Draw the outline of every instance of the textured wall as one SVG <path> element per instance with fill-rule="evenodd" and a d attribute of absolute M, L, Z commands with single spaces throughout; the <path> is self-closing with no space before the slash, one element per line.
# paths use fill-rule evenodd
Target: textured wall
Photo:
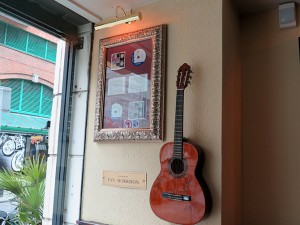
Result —
<path fill-rule="evenodd" d="M 300 107 L 299 100 L 300 96 L 299 53 L 298 38 L 300 34 L 299 27 L 290 29 L 280 30 L 278 24 L 278 11 L 274 10 L 249 16 L 243 18 L 241 26 L 242 32 L 242 120 L 243 127 L 242 132 L 242 225 L 261 225 L 270 224 L 274 225 L 291 224 L 300 224 L 299 210 L 300 206 L 300 166 L 299 162 L 300 154 L 300 141 L 299 137 L 300 129 Z"/>
<path fill-rule="evenodd" d="M 149 193 L 152 183 L 160 171 L 159 156 L 160 148 L 164 143 L 145 143 L 93 142 L 94 120 L 95 116 L 97 67 L 98 63 L 98 47 L 99 39 L 133 31 L 144 28 L 162 24 L 168 24 L 166 89 L 165 96 L 166 103 L 165 112 L 165 141 L 172 141 L 173 137 L 175 98 L 176 91 L 175 86 L 177 70 L 182 63 L 186 62 L 191 65 L 194 72 L 192 83 L 185 91 L 185 109 L 184 134 L 203 147 L 206 155 L 206 163 L 204 167 L 204 175 L 212 193 L 214 206 L 211 215 L 203 224 L 212 225 L 221 225 L 221 130 L 222 96 L 222 0 L 162 0 L 139 9 L 144 19 L 129 26 L 125 25 L 95 32 L 92 60 L 88 117 L 84 174 L 82 208 L 82 219 L 117 225 L 144 225 L 170 224 L 155 217 L 150 208 L 149 201 Z M 103 170 L 147 172 L 148 182 L 146 190 L 134 190 L 103 186 L 101 180 Z"/>

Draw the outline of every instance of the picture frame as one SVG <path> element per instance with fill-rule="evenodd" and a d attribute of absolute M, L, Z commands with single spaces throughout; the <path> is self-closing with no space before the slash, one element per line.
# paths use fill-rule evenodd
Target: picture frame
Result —
<path fill-rule="evenodd" d="M 163 141 L 164 105 L 164 96 L 166 44 L 166 25 L 161 25 L 117 36 L 101 39 L 99 43 L 99 61 L 97 84 L 94 137 L 94 141 L 130 140 L 139 141 Z"/>

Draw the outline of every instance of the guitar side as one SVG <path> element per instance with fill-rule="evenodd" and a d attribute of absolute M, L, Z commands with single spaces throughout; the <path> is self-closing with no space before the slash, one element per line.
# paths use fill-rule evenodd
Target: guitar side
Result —
<path fill-rule="evenodd" d="M 161 149 L 160 155 L 161 169 L 160 173 L 153 184 L 150 194 L 150 204 L 153 211 L 157 216 L 164 220 L 174 223 L 188 225 L 195 224 L 202 220 L 206 215 L 208 211 L 209 202 L 209 194 L 205 183 L 201 175 L 201 165 L 198 164 L 199 153 L 197 148 L 192 144 L 184 142 L 183 145 L 183 158 L 185 161 L 185 171 L 182 176 L 176 177 L 170 173 L 170 161 L 172 160 L 174 145 L 173 141 L 164 145 Z M 199 159 L 201 163 L 204 159 Z"/>

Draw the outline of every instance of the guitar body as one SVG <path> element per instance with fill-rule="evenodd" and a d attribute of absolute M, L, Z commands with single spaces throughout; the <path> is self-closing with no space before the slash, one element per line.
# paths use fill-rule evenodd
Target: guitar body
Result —
<path fill-rule="evenodd" d="M 174 159 L 173 151 L 174 147 L 174 142 L 168 142 L 161 148 L 160 157 L 161 169 L 160 173 L 153 184 L 150 194 L 150 204 L 153 211 L 157 216 L 164 220 L 174 223 L 188 225 L 195 224 L 204 218 L 207 211 L 206 190 L 201 187 L 200 183 L 204 184 L 201 178 L 201 165 L 198 165 L 198 161 L 199 153 L 195 146 L 189 143 L 183 142 L 183 160 Z M 180 169 L 176 169 L 177 166 Z"/>

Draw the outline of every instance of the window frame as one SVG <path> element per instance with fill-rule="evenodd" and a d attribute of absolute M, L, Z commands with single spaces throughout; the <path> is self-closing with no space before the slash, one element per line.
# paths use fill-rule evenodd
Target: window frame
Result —
<path fill-rule="evenodd" d="M 87 23 L 74 25 L 79 17 L 82 23 L 82 17 L 76 14 L 73 19 L 75 23 L 70 23 L 63 20 L 63 18 L 59 18 L 55 15 L 51 15 L 41 8 L 31 8 L 34 4 L 27 0 L 20 1 L 18 0 L 2 0 L 0 3 L 0 11 L 1 11 L 15 18 L 30 24 L 57 37 L 64 39 L 68 45 L 73 45 L 79 37 L 88 37 L 84 42 L 84 51 L 76 56 L 76 57 L 80 58 L 84 56 L 84 62 L 80 62 L 81 68 L 84 67 L 88 76 L 89 74 L 90 57 L 92 44 L 92 33 L 93 35 L 92 23 L 86 20 Z M 44 211 L 44 216 L 43 225 L 60 225 L 64 223 L 65 212 L 64 203 L 66 200 L 64 197 L 65 191 L 70 181 L 66 182 L 67 164 L 68 146 L 69 140 L 68 136 L 63 137 L 63 132 L 69 128 L 68 119 L 70 115 L 66 116 L 67 109 L 71 106 L 63 104 L 66 99 L 56 103 L 60 105 L 61 113 L 56 115 L 60 117 L 59 127 L 55 127 L 55 137 L 59 136 L 52 154 L 55 154 L 48 161 L 48 167 L 56 171 L 51 171 L 49 184 L 51 189 L 53 186 L 61 183 L 59 190 L 55 189 L 54 197 L 52 190 L 48 198 L 51 198 L 49 202 L 53 201 L 58 203 L 61 207 L 57 208 L 53 204 L 53 208 L 49 208 Z M 88 83 L 89 77 L 86 75 L 84 84 L 79 84 L 87 87 L 80 94 L 86 93 L 86 97 L 85 115 L 80 115 L 82 120 L 83 116 L 86 125 L 88 89 Z M 63 79 L 68 79 L 68 72 L 67 68 L 76 67 L 71 61 L 65 58 L 64 67 L 62 74 Z M 73 212 L 75 209 L 78 214 L 72 215 L 72 220 L 75 224 L 74 217 L 80 218 L 81 200 L 79 205 L 69 204 L 69 206 Z M 83 166 L 85 135 L 80 142 L 80 146 L 77 144 L 76 148 L 79 148 L 82 166 Z M 62 87 L 61 96 L 70 96 L 71 92 L 71 82 L 65 82 L 69 88 Z M 74 177 L 76 183 L 82 183 L 82 176 L 77 175 L 75 179 Z M 80 200 L 81 196 L 81 186 L 76 190 L 76 195 Z M 85 129 L 81 129 L 80 132 L 85 134 Z M 56 178 L 52 179 L 52 174 L 56 174 Z M 50 129 L 54 130 L 51 123 Z M 52 4 L 58 4 L 54 0 Z M 49 185 L 45 185 L 47 190 Z M 52 217 L 48 215 L 52 212 Z M 79 79 L 82 81 L 82 78 L 74 78 Z M 60 146 L 56 146 L 57 142 Z M 78 32 L 81 28 L 83 30 Z M 78 126 L 78 124 L 74 125 L 72 126 Z M 46 214 L 48 217 L 44 218 Z M 55 120 L 59 121 L 56 117 Z"/>

